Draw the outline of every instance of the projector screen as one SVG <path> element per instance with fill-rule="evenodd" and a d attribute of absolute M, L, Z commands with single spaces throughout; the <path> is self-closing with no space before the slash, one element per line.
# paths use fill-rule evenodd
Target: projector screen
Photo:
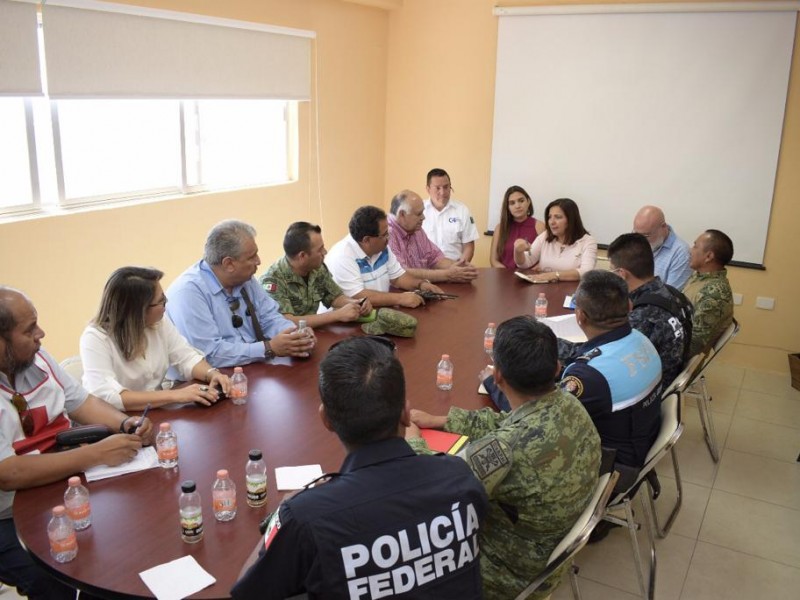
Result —
<path fill-rule="evenodd" d="M 677 234 L 690 243 L 706 228 L 721 229 L 734 240 L 736 262 L 763 263 L 784 115 L 796 19 L 796 12 L 726 12 L 718 13 L 587 14 L 500 16 L 499 25 L 493 142 L 488 223 L 493 228 L 499 220 L 504 191 L 511 185 L 522 185 L 533 197 L 535 216 L 543 218 L 545 205 L 555 198 L 570 197 L 578 203 L 584 224 L 602 245 L 610 243 L 617 235 L 631 230 L 634 213 L 646 203 L 661 206 Z"/>

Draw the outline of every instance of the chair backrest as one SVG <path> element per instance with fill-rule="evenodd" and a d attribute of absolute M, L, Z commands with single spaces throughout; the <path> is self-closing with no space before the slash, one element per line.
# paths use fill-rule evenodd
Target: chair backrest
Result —
<path fill-rule="evenodd" d="M 522 600 L 531 594 L 558 569 L 582 549 L 587 543 L 592 531 L 602 518 L 605 513 L 606 506 L 619 476 L 618 472 L 612 472 L 600 476 L 592 498 L 571 529 L 553 551 L 549 557 L 547 566 L 544 571 L 537 576 L 534 581 L 517 596 L 515 600 Z"/>
<path fill-rule="evenodd" d="M 639 484 L 661 459 L 673 447 L 680 437 L 684 428 L 680 420 L 680 401 L 678 393 L 673 393 L 663 399 L 661 403 L 661 424 L 659 432 L 646 457 L 645 462 L 635 481 L 628 490 L 619 494 L 612 500 L 611 505 L 616 505 L 633 490 L 637 490 Z"/>
<path fill-rule="evenodd" d="M 723 332 L 705 356 L 703 363 L 689 382 L 689 385 L 702 376 L 712 361 L 722 350 L 739 332 L 741 326 L 734 318 L 731 323 Z"/>
<path fill-rule="evenodd" d="M 682 394 L 694 379 L 699 368 L 705 357 L 705 353 L 699 353 L 690 358 L 684 369 L 676 377 L 670 385 L 666 388 L 662 394 L 663 399 L 673 393 Z"/>
<path fill-rule="evenodd" d="M 79 383 L 81 382 L 83 373 L 82 362 L 80 356 L 76 355 L 63 360 L 60 365 L 63 369 Z"/>

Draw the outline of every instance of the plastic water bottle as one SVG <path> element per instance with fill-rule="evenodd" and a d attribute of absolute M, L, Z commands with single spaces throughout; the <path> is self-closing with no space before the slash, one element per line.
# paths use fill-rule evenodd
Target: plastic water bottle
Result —
<path fill-rule="evenodd" d="M 231 378 L 231 397 L 233 404 L 242 405 L 247 402 L 248 388 L 248 382 L 247 377 L 243 372 L 242 367 L 235 367 L 233 376 Z"/>
<path fill-rule="evenodd" d="M 297 332 L 303 334 L 307 334 L 306 329 L 307 325 L 307 321 L 304 319 L 299 319 L 298 321 Z"/>
<path fill-rule="evenodd" d="M 232 521 L 236 515 L 237 506 L 236 499 L 236 490 L 234 482 L 230 479 L 228 471 L 223 469 L 217 471 L 217 478 L 213 485 L 212 490 L 213 509 L 215 518 L 219 521 Z"/>
<path fill-rule="evenodd" d="M 438 389 L 447 391 L 452 389 L 453 385 L 453 373 L 454 369 L 453 364 L 450 360 L 450 356 L 447 354 L 443 354 L 437 366 L 436 384 Z"/>
<path fill-rule="evenodd" d="M 82 530 L 88 528 L 91 524 L 91 516 L 90 495 L 88 489 L 81 484 L 81 479 L 77 476 L 73 476 L 68 479 L 68 487 L 64 495 L 64 504 L 66 508 L 67 514 L 72 521 L 75 530 Z"/>
<path fill-rule="evenodd" d="M 52 517 L 47 528 L 51 555 L 58 563 L 65 563 L 74 559 L 78 551 L 77 539 L 74 527 L 72 521 L 67 514 L 66 506 L 58 505 L 52 509 Z"/>
<path fill-rule="evenodd" d="M 496 323 L 489 323 L 487 328 L 484 333 L 484 343 L 483 341 L 484 351 L 489 355 L 490 359 L 493 355 L 493 347 L 495 338 L 496 328 Z"/>
<path fill-rule="evenodd" d="M 542 319 L 547 317 L 548 307 L 548 302 L 544 292 L 540 292 L 535 302 L 535 306 L 534 315 L 537 319 Z"/>
<path fill-rule="evenodd" d="M 200 496 L 196 490 L 196 485 L 194 481 L 188 480 L 181 484 L 182 493 L 179 500 L 180 519 L 181 529 L 181 536 L 183 540 L 188 543 L 195 543 L 200 541 L 203 537 L 203 522 L 201 501 Z"/>
<path fill-rule="evenodd" d="M 156 437 L 156 446 L 159 465 L 165 469 L 175 468 L 178 464 L 178 448 L 177 435 L 172 429 L 169 422 L 160 423 L 159 432 Z"/>
<path fill-rule="evenodd" d="M 260 507 L 267 503 L 267 468 L 263 458 L 262 451 L 258 449 L 252 449 L 249 453 L 249 459 L 246 465 L 246 474 L 247 504 L 252 507 Z"/>

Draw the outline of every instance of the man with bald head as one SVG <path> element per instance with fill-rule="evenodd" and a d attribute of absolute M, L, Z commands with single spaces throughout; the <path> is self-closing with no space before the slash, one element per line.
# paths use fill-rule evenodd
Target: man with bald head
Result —
<path fill-rule="evenodd" d="M 410 190 L 404 190 L 392 197 L 389 219 L 390 240 L 388 245 L 406 271 L 417 277 L 435 282 L 468 283 L 477 277 L 478 273 L 476 268 L 462 259 L 454 260 L 446 257 L 439 247 L 431 241 L 422 227 L 425 219 L 423 201 L 419 195 Z"/>
<path fill-rule="evenodd" d="M 89 393 L 67 374 L 40 345 L 45 333 L 39 325 L 37 311 L 29 299 L 20 291 L 0 285 L 0 581 L 15 587 L 21 596 L 44 600 L 75 600 L 75 590 L 47 575 L 21 546 L 16 534 L 12 512 L 15 490 L 30 488 L 61 480 L 97 465 L 115 466 L 130 461 L 142 446 L 152 442 L 152 425 L 148 418 L 133 418 Z M 69 429 L 71 419 L 79 423 L 104 425 L 113 433 L 99 442 L 60 452 L 49 452 L 55 445 L 56 433 Z M 83 593 L 81 598 L 91 597 Z"/>
<path fill-rule="evenodd" d="M 635 215 L 633 225 L 633 232 L 643 235 L 649 242 L 653 253 L 655 265 L 655 275 L 661 278 L 662 282 L 682 290 L 693 271 L 689 265 L 689 245 L 677 236 L 672 228 L 666 222 L 663 211 L 655 206 L 644 206 Z"/>

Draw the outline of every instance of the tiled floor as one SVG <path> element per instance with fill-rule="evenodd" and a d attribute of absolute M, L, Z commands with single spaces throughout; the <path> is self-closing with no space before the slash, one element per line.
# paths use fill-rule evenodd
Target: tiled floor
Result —
<path fill-rule="evenodd" d="M 712 408 L 722 458 L 718 464 L 712 462 L 704 442 L 695 403 L 689 400 L 684 411 L 685 431 L 676 448 L 684 487 L 683 506 L 668 538 L 657 541 L 657 600 L 779 600 L 800 598 L 800 464 L 796 463 L 800 449 L 800 393 L 789 386 L 789 376 L 751 370 L 720 363 L 712 366 L 707 381 L 713 397 Z M 638 591 L 627 532 L 617 528 L 601 543 L 586 547 L 578 556 L 581 590 L 584 600 L 625 600 L 637 597 Z M 658 470 L 664 492 L 656 504 L 660 514 L 675 496 L 669 458 Z M 572 597 L 567 582 L 554 593 L 553 600 L 566 600 Z M 18 596 L 7 588 L 0 592 L 1 600 L 12 600 Z M 639 513 L 638 500 L 633 507 Z"/>
<path fill-rule="evenodd" d="M 685 432 L 676 447 L 684 489 L 682 509 L 668 538 L 657 541 L 656 599 L 661 600 L 800 599 L 800 464 L 796 462 L 800 453 L 800 392 L 791 388 L 788 375 L 756 371 L 721 363 L 712 366 L 707 377 L 721 458 L 718 464 L 712 462 L 704 442 L 695 402 L 689 398 L 684 411 Z M 586 547 L 577 557 L 582 597 L 587 600 L 626 599 L 639 596 L 627 530 L 615 529 L 603 542 Z M 661 515 L 675 496 L 672 467 L 668 457 L 658 470 L 664 491 L 656 503 Z M 553 600 L 566 600 L 572 598 L 567 582 L 554 593 Z M 634 510 L 640 514 L 639 501 L 634 500 Z"/>

